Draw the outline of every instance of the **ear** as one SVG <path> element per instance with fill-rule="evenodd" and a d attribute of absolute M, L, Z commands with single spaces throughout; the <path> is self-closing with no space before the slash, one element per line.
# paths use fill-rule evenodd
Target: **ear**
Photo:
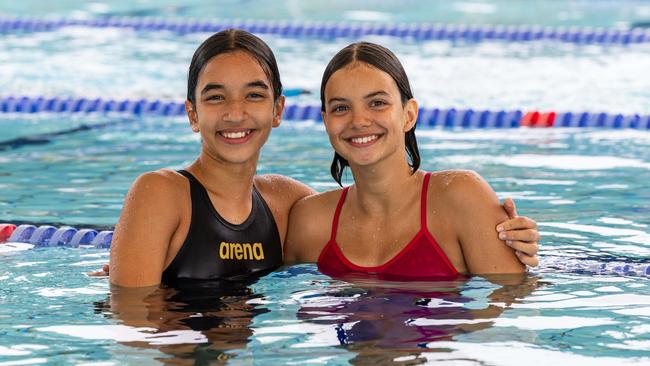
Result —
<path fill-rule="evenodd" d="M 281 121 L 284 109 L 285 103 L 285 96 L 281 95 L 275 105 L 274 111 L 273 124 L 272 123 L 273 128 L 278 128 L 281 123 Z"/>
<path fill-rule="evenodd" d="M 195 108 L 192 102 L 186 99 L 185 104 L 185 108 L 191 127 L 192 131 L 196 133 L 200 131 L 198 121 L 197 113 Z"/>
<path fill-rule="evenodd" d="M 417 121 L 419 113 L 419 109 L 417 101 L 412 98 L 408 100 L 404 108 L 405 118 L 404 132 L 411 130 L 415 125 Z"/>

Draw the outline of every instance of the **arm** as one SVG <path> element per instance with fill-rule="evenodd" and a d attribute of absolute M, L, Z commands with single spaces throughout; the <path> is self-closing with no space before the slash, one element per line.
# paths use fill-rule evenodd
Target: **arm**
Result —
<path fill-rule="evenodd" d="M 180 223 L 179 209 L 177 204 L 178 198 L 170 179 L 160 172 L 144 173 L 135 181 L 127 195 L 121 215 L 116 227 L 110 250 L 110 282 L 115 285 L 130 287 L 152 286 L 160 283 L 168 248 L 173 234 Z"/>
<path fill-rule="evenodd" d="M 289 221 L 289 226 L 284 247 L 284 260 L 286 264 L 295 263 L 316 263 L 323 248 L 329 239 L 333 210 L 329 210 L 329 205 L 326 204 L 326 193 L 322 193 L 304 198 L 295 203 L 290 212 Z"/>
<path fill-rule="evenodd" d="M 534 267 L 539 266 L 539 260 L 537 254 L 539 248 L 538 243 L 540 235 L 537 229 L 537 223 L 533 220 L 527 217 L 517 215 L 515 203 L 512 199 L 508 198 L 504 202 L 503 206 L 507 213 L 509 218 L 508 220 L 500 223 L 496 228 L 500 239 L 505 240 L 506 245 L 514 249 L 519 260 L 524 264 Z"/>
<path fill-rule="evenodd" d="M 450 193 L 451 204 L 454 209 L 455 217 L 454 224 L 458 240 L 461 246 L 468 271 L 473 274 L 522 273 L 526 270 L 524 265 L 520 262 L 512 249 L 506 245 L 494 235 L 494 229 L 498 223 L 507 219 L 506 213 L 501 206 L 495 193 L 484 179 L 476 173 L 467 171 L 459 171 L 454 182 L 454 186 Z"/>

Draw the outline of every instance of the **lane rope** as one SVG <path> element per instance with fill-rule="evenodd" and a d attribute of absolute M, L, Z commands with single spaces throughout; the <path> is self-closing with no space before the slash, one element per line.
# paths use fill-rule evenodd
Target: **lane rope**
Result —
<path fill-rule="evenodd" d="M 79 229 L 69 226 L 63 226 L 58 228 L 50 225 L 37 226 L 28 224 L 24 224 L 17 226 L 8 223 L 0 224 L 0 251 L 5 250 L 9 250 L 7 246 L 18 243 L 31 245 L 33 247 L 55 247 L 59 246 L 74 247 L 97 248 L 109 248 L 113 235 L 113 231 L 107 230 L 99 232 L 93 229 Z M 19 246 L 22 248 L 29 248 L 24 246 Z"/>
<path fill-rule="evenodd" d="M 575 127 L 621 129 L 626 128 L 646 130 L 650 129 L 650 115 L 628 114 L 613 114 L 601 112 L 551 112 L 545 111 L 498 110 L 494 111 L 486 110 L 462 109 L 421 108 L 418 119 L 418 125 L 428 127 L 459 128 L 507 128 L 530 127 Z M 10 114 L 65 113 L 83 113 L 116 114 L 138 116 L 185 116 L 184 102 L 138 99 L 132 100 L 73 98 L 13 96 L 0 97 L 0 113 Z M 321 105 L 310 105 L 290 104 L 285 107 L 283 118 L 290 121 L 321 121 Z"/>
<path fill-rule="evenodd" d="M 580 44 L 617 44 L 624 45 L 650 42 L 650 30 L 643 28 L 619 29 L 613 28 L 565 27 L 547 27 L 524 25 L 471 25 L 412 23 L 377 23 L 355 22 L 309 21 L 234 19 L 206 20 L 188 19 L 168 19 L 149 17 L 103 17 L 87 19 L 39 17 L 1 17 L 0 22 L 0 33 L 35 32 L 51 31 L 70 26 L 98 28 L 127 28 L 136 31 L 165 31 L 183 34 L 202 32 L 211 33 L 230 28 L 236 28 L 259 34 L 279 35 L 283 37 L 332 39 L 337 38 L 359 39 L 365 36 L 385 36 L 417 40 L 440 40 L 480 42 L 485 41 L 496 41 L 517 42 L 547 40 Z"/>

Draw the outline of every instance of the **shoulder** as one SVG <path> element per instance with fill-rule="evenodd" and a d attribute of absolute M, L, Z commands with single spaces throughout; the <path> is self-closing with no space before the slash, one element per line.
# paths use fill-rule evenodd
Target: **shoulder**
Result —
<path fill-rule="evenodd" d="M 337 189 L 330 191 L 319 193 L 304 197 L 296 202 L 292 211 L 301 212 L 306 212 L 308 211 L 318 215 L 332 215 L 336 206 L 342 195 L 343 189 Z"/>
<path fill-rule="evenodd" d="M 179 173 L 168 169 L 160 169 L 160 170 L 143 173 L 137 177 L 133 183 L 129 192 L 132 199 L 134 195 L 141 196 L 145 196 L 151 199 L 163 199 L 168 196 L 171 199 L 177 199 L 178 195 L 188 190 L 189 185 L 187 179 Z"/>
<path fill-rule="evenodd" d="M 262 175 L 256 175 L 254 179 L 255 185 L 261 190 L 266 190 L 291 191 L 314 192 L 310 187 L 305 184 L 294 179 L 289 177 L 277 174 L 264 174 Z"/>
<path fill-rule="evenodd" d="M 178 185 L 180 183 L 187 181 L 187 179 L 178 172 L 167 169 L 159 169 L 159 170 L 147 172 L 140 174 L 135 180 L 134 184 L 145 185 L 150 185 L 151 187 L 166 186 Z"/>
<path fill-rule="evenodd" d="M 489 185 L 481 175 L 474 171 L 470 170 L 448 170 L 432 172 L 429 184 L 429 187 L 442 191 L 447 195 L 455 196 L 482 190 L 487 188 L 491 189 Z"/>
<path fill-rule="evenodd" d="M 266 174 L 262 175 L 255 175 L 254 182 L 258 190 L 266 200 L 279 205 L 288 205 L 289 208 L 297 201 L 307 196 L 316 193 L 313 189 L 303 183 L 291 178 L 282 175 L 274 174 Z"/>
<path fill-rule="evenodd" d="M 323 247 L 329 240 L 334 213 L 343 189 L 338 189 L 305 197 L 299 200 L 291 209 L 289 223 L 289 233 L 285 247 L 285 259 L 289 262 L 316 262 L 317 259 Z"/>
<path fill-rule="evenodd" d="M 445 203 L 457 209 L 467 210 L 471 210 L 482 204 L 487 203 L 491 204 L 499 202 L 496 194 L 484 178 L 476 172 L 471 170 L 445 170 L 432 173 L 429 185 L 430 190 L 428 194 L 428 198 L 444 199 Z"/>
<path fill-rule="evenodd" d="M 342 189 L 320 193 L 308 196 L 301 199 L 292 207 L 290 215 L 290 227 L 300 232 L 300 237 L 307 241 L 315 240 L 320 241 L 322 233 L 329 233 L 336 206 L 342 194 Z"/>

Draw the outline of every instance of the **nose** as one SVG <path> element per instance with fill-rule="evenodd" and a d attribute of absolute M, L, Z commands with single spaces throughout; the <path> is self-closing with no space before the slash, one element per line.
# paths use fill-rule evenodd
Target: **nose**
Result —
<path fill-rule="evenodd" d="M 231 122 L 235 123 L 240 122 L 246 119 L 247 113 L 243 102 L 238 100 L 231 100 L 226 103 L 224 112 L 223 117 L 224 122 Z"/>
<path fill-rule="evenodd" d="M 367 112 L 360 108 L 356 108 L 352 110 L 352 119 L 351 123 L 353 127 L 358 128 L 368 127 L 372 123 L 372 119 L 371 116 Z"/>

